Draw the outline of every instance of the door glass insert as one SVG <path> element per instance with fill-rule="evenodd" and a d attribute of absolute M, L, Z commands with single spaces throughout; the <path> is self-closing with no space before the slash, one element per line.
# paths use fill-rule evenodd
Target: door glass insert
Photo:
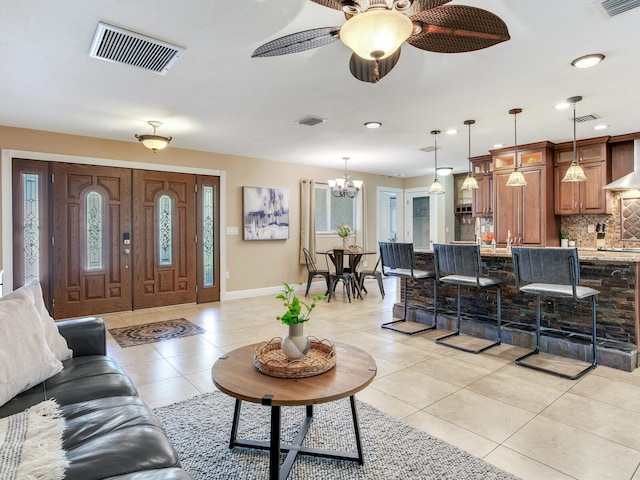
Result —
<path fill-rule="evenodd" d="M 202 240 L 203 256 L 204 286 L 213 286 L 215 281 L 214 256 L 214 187 L 206 185 L 203 188 L 203 209 L 202 213 L 203 223 L 203 242 Z"/>
<path fill-rule="evenodd" d="M 173 199 L 167 194 L 159 196 L 158 202 L 159 256 L 159 265 L 164 266 L 169 266 L 173 264 L 173 257 L 172 253 L 173 249 L 173 224 L 172 220 L 173 208 Z"/>
<path fill-rule="evenodd" d="M 25 284 L 34 279 L 39 279 L 39 274 L 40 245 L 39 242 L 40 229 L 39 204 L 39 174 L 22 174 L 24 198 L 23 213 L 24 253 L 24 282 Z"/>
<path fill-rule="evenodd" d="M 86 201 L 86 236 L 87 270 L 100 270 L 104 268 L 103 259 L 103 196 L 98 192 L 92 191 L 87 194 Z"/>

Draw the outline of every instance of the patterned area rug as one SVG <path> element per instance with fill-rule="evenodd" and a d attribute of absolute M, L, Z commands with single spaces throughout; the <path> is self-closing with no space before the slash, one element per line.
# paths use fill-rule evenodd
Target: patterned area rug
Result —
<path fill-rule="evenodd" d="M 157 342 L 170 339 L 178 338 L 200 334 L 206 331 L 197 325 L 183 318 L 176 319 L 145 324 L 135 326 L 114 328 L 108 330 L 120 346 L 124 348 L 128 347 Z"/>
<path fill-rule="evenodd" d="M 445 442 L 407 425 L 363 402 L 357 401 L 358 415 L 364 454 L 364 466 L 348 461 L 305 456 L 298 456 L 289 475 L 288 480 L 322 479 L 327 480 L 388 480 L 392 479 L 415 480 L 518 480 L 513 476 Z M 168 406 L 155 409 L 172 443 L 176 447 L 183 468 L 197 480 L 262 479 L 268 478 L 268 452 L 254 449 L 236 447 L 229 450 L 229 437 L 235 399 L 216 391 Z M 314 406 L 314 418 L 303 445 L 353 452 L 355 448 L 355 437 L 348 398 Z M 240 439 L 269 440 L 269 407 L 243 402 L 238 435 Z M 305 407 L 284 407 L 282 411 L 282 443 L 289 443 L 294 438 L 305 415 Z"/>

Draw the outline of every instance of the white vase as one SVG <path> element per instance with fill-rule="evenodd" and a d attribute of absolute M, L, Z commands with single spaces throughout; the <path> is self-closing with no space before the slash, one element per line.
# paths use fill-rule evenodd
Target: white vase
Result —
<path fill-rule="evenodd" d="M 346 237 L 342 237 L 342 244 L 344 249 L 347 250 L 349 246 L 349 241 L 348 237 L 344 236 Z"/>
<path fill-rule="evenodd" d="M 561 239 L 561 247 L 566 248 L 568 247 L 568 243 L 569 241 L 570 240 L 562 238 L 564 239 Z"/>
<path fill-rule="evenodd" d="M 310 348 L 310 343 L 308 337 L 304 335 L 304 323 L 289 325 L 289 329 L 288 334 L 283 337 L 281 344 L 281 348 L 286 357 L 291 361 L 300 360 L 307 354 Z"/>

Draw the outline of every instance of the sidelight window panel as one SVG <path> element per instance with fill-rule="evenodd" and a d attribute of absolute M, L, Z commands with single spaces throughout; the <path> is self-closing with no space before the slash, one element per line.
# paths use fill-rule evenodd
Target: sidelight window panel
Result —
<path fill-rule="evenodd" d="M 203 256 L 204 286 L 214 286 L 215 279 L 214 268 L 214 219 L 214 187 L 205 185 L 203 188 L 203 207 L 202 216 L 203 220 L 202 225 L 203 232 L 202 233 L 203 238 L 202 242 Z"/>
<path fill-rule="evenodd" d="M 39 279 L 39 272 L 40 248 L 39 237 L 40 233 L 39 198 L 39 174 L 22 174 L 23 186 L 23 214 L 24 252 L 23 256 L 24 266 L 24 282 L 25 284 L 34 279 Z"/>

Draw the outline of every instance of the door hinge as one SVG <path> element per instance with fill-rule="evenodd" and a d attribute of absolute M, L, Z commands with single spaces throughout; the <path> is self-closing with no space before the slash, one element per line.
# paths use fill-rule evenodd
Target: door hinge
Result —
<path fill-rule="evenodd" d="M 198 285 L 196 285 L 195 288 L 195 292 L 197 295 L 198 291 Z"/>
<path fill-rule="evenodd" d="M 55 237 L 52 236 L 51 239 L 51 246 L 54 246 L 55 244 Z"/>
<path fill-rule="evenodd" d="M 197 245 L 198 242 L 198 235 L 195 235 L 195 236 L 194 240 Z"/>
<path fill-rule="evenodd" d="M 54 181 L 54 174 L 51 174 L 51 182 L 53 185 Z"/>
<path fill-rule="evenodd" d="M 195 183 L 194 188 L 195 193 L 199 192 L 198 191 L 198 185 L 196 184 Z"/>

